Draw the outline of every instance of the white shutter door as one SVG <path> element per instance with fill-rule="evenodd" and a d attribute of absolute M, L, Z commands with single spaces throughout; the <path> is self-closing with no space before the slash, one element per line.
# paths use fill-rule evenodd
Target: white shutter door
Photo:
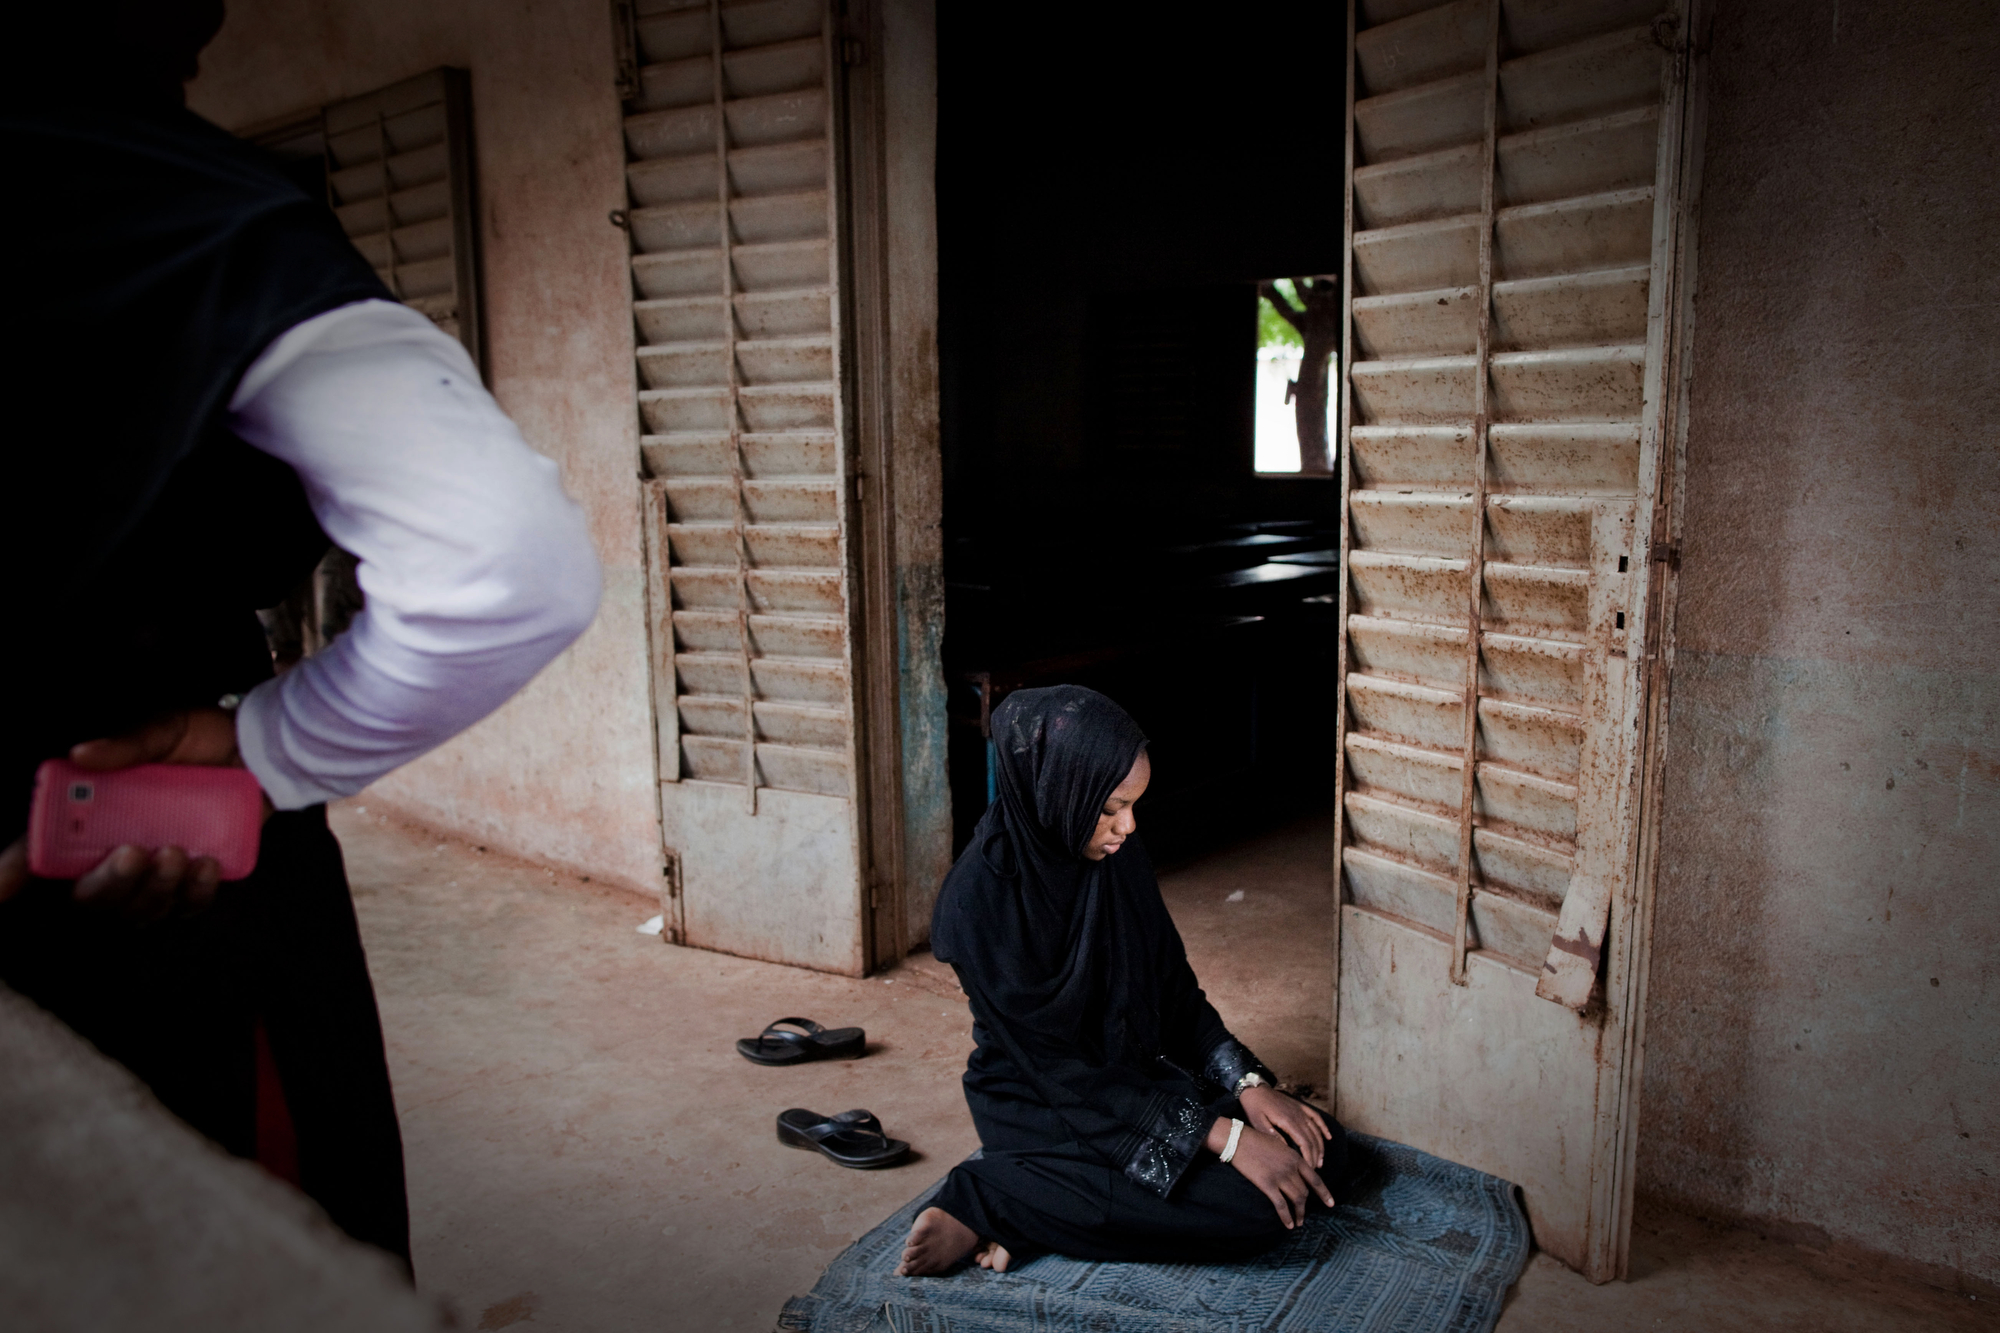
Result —
<path fill-rule="evenodd" d="M 1344 481 L 1343 725 L 1340 826 L 1343 890 L 1337 1085 L 1342 1118 L 1522 1183 L 1541 1244 L 1575 1266 L 1602 1270 L 1622 1247 L 1627 990 L 1596 987 L 1611 907 L 1633 894 L 1648 546 L 1659 489 L 1682 84 L 1673 17 L 1658 0 L 1362 0 L 1353 36 Z"/>
<path fill-rule="evenodd" d="M 828 12 L 822 0 L 640 0 L 634 19 L 639 71 L 625 124 L 652 589 L 656 708 L 666 837 L 680 855 L 682 933 L 686 942 L 769 959 L 849 972 L 861 970 L 848 542 L 838 326 L 835 167 Z"/>
<path fill-rule="evenodd" d="M 396 297 L 427 315 L 466 345 L 476 363 L 480 362 L 475 210 L 472 203 L 468 92 L 463 71 L 441 68 L 367 95 L 328 106 L 321 113 L 327 159 L 329 201 L 347 234 Z"/>

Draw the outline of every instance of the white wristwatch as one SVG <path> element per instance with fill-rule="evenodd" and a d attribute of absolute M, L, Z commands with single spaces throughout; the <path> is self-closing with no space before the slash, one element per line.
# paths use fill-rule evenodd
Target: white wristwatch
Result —
<path fill-rule="evenodd" d="M 1237 1082 L 1232 1090 L 1233 1094 L 1240 1094 L 1249 1088 L 1270 1086 L 1267 1080 L 1257 1073 L 1253 1071 L 1244 1074 Z"/>

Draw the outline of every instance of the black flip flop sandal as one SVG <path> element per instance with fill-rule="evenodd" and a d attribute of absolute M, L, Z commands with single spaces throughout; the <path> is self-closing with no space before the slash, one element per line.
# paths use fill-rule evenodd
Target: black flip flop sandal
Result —
<path fill-rule="evenodd" d="M 792 1147 L 817 1151 L 838 1164 L 855 1169 L 877 1169 L 898 1164 L 908 1155 L 910 1146 L 906 1141 L 888 1138 L 883 1132 L 876 1117 L 866 1110 L 850 1110 L 829 1118 L 801 1108 L 792 1108 L 777 1116 L 777 1134 L 780 1142 Z"/>
<path fill-rule="evenodd" d="M 772 1022 L 758 1037 L 740 1039 L 735 1043 L 739 1053 L 752 1062 L 767 1066 L 788 1065 L 824 1059 L 861 1057 L 865 1050 L 865 1031 L 857 1027 L 829 1029 L 807 1018 L 787 1017 Z"/>

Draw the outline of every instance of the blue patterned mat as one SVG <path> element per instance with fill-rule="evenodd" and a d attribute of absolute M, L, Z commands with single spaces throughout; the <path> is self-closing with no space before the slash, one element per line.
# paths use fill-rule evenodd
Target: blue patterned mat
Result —
<path fill-rule="evenodd" d="M 1002 1275 L 967 1265 L 941 1278 L 902 1279 L 892 1274 L 912 1220 L 935 1190 L 927 1191 L 852 1245 L 830 1265 L 809 1294 L 789 1300 L 777 1323 L 782 1333 L 1487 1333 L 1530 1254 L 1530 1232 L 1511 1183 L 1388 1141 L 1350 1134 L 1353 1173 L 1334 1211 L 1318 1213 L 1277 1247 L 1254 1260 L 1212 1266 L 1089 1262 L 1044 1255 Z"/>

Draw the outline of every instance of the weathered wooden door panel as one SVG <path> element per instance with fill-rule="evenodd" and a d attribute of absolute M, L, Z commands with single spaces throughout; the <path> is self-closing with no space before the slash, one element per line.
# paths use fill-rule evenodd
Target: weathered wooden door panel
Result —
<path fill-rule="evenodd" d="M 1343 972 L 1367 971 L 1374 980 L 1342 997 L 1342 1066 L 1373 1071 L 1368 1078 L 1343 1082 L 1338 1112 L 1343 1122 L 1366 1132 L 1408 1135 L 1410 1126 L 1426 1127 L 1422 1149 L 1522 1182 L 1560 1180 L 1590 1155 L 1597 1082 L 1587 1074 L 1596 1059 L 1603 1029 L 1565 1008 L 1535 999 L 1533 974 L 1476 952 L 1469 958 L 1465 986 L 1435 984 L 1450 968 L 1450 944 L 1441 934 L 1410 930 L 1377 912 L 1350 905 L 1343 909 Z M 1570 1263 L 1583 1254 L 1590 1218 L 1587 1202 L 1576 1193 L 1529 1187 L 1524 1196 L 1538 1245 Z M 1431 1069 L 1454 1071 L 1479 1097 L 1453 1096 L 1448 1104 L 1457 1114 L 1441 1116 L 1432 1102 L 1439 1092 Z M 1412 1029 L 1425 1034 L 1420 1044 L 1407 1039 Z"/>
<path fill-rule="evenodd" d="M 1350 1122 L 1520 1182 L 1542 1247 L 1600 1279 L 1622 1267 L 1629 1186 L 1623 1166 L 1633 985 L 1603 986 L 1599 967 L 1613 906 L 1634 892 L 1650 547 L 1660 488 L 1685 86 L 1677 10 L 1659 0 L 1377 0 L 1359 5 L 1352 44 L 1343 478 L 1345 555 L 1339 834 L 1343 897 L 1335 1076 L 1340 1115 Z"/>
<path fill-rule="evenodd" d="M 635 67 L 624 121 L 649 555 L 649 584 L 663 835 L 678 856 L 679 900 L 669 927 L 679 941 L 759 958 L 857 974 L 866 966 L 856 766 L 853 547 L 843 400 L 838 218 L 840 182 L 831 14 L 824 0 L 637 0 L 630 30 Z"/>
<path fill-rule="evenodd" d="M 733 953 L 853 973 L 863 970 L 859 938 L 857 884 L 839 872 L 852 863 L 854 832 L 845 804 L 831 797 L 772 787 L 759 792 L 759 810 L 749 813 L 739 787 L 725 782 L 688 779 L 673 791 L 683 879 L 693 890 L 683 889 L 686 943 Z M 743 886 L 739 892 L 721 892 L 722 886 Z"/>

